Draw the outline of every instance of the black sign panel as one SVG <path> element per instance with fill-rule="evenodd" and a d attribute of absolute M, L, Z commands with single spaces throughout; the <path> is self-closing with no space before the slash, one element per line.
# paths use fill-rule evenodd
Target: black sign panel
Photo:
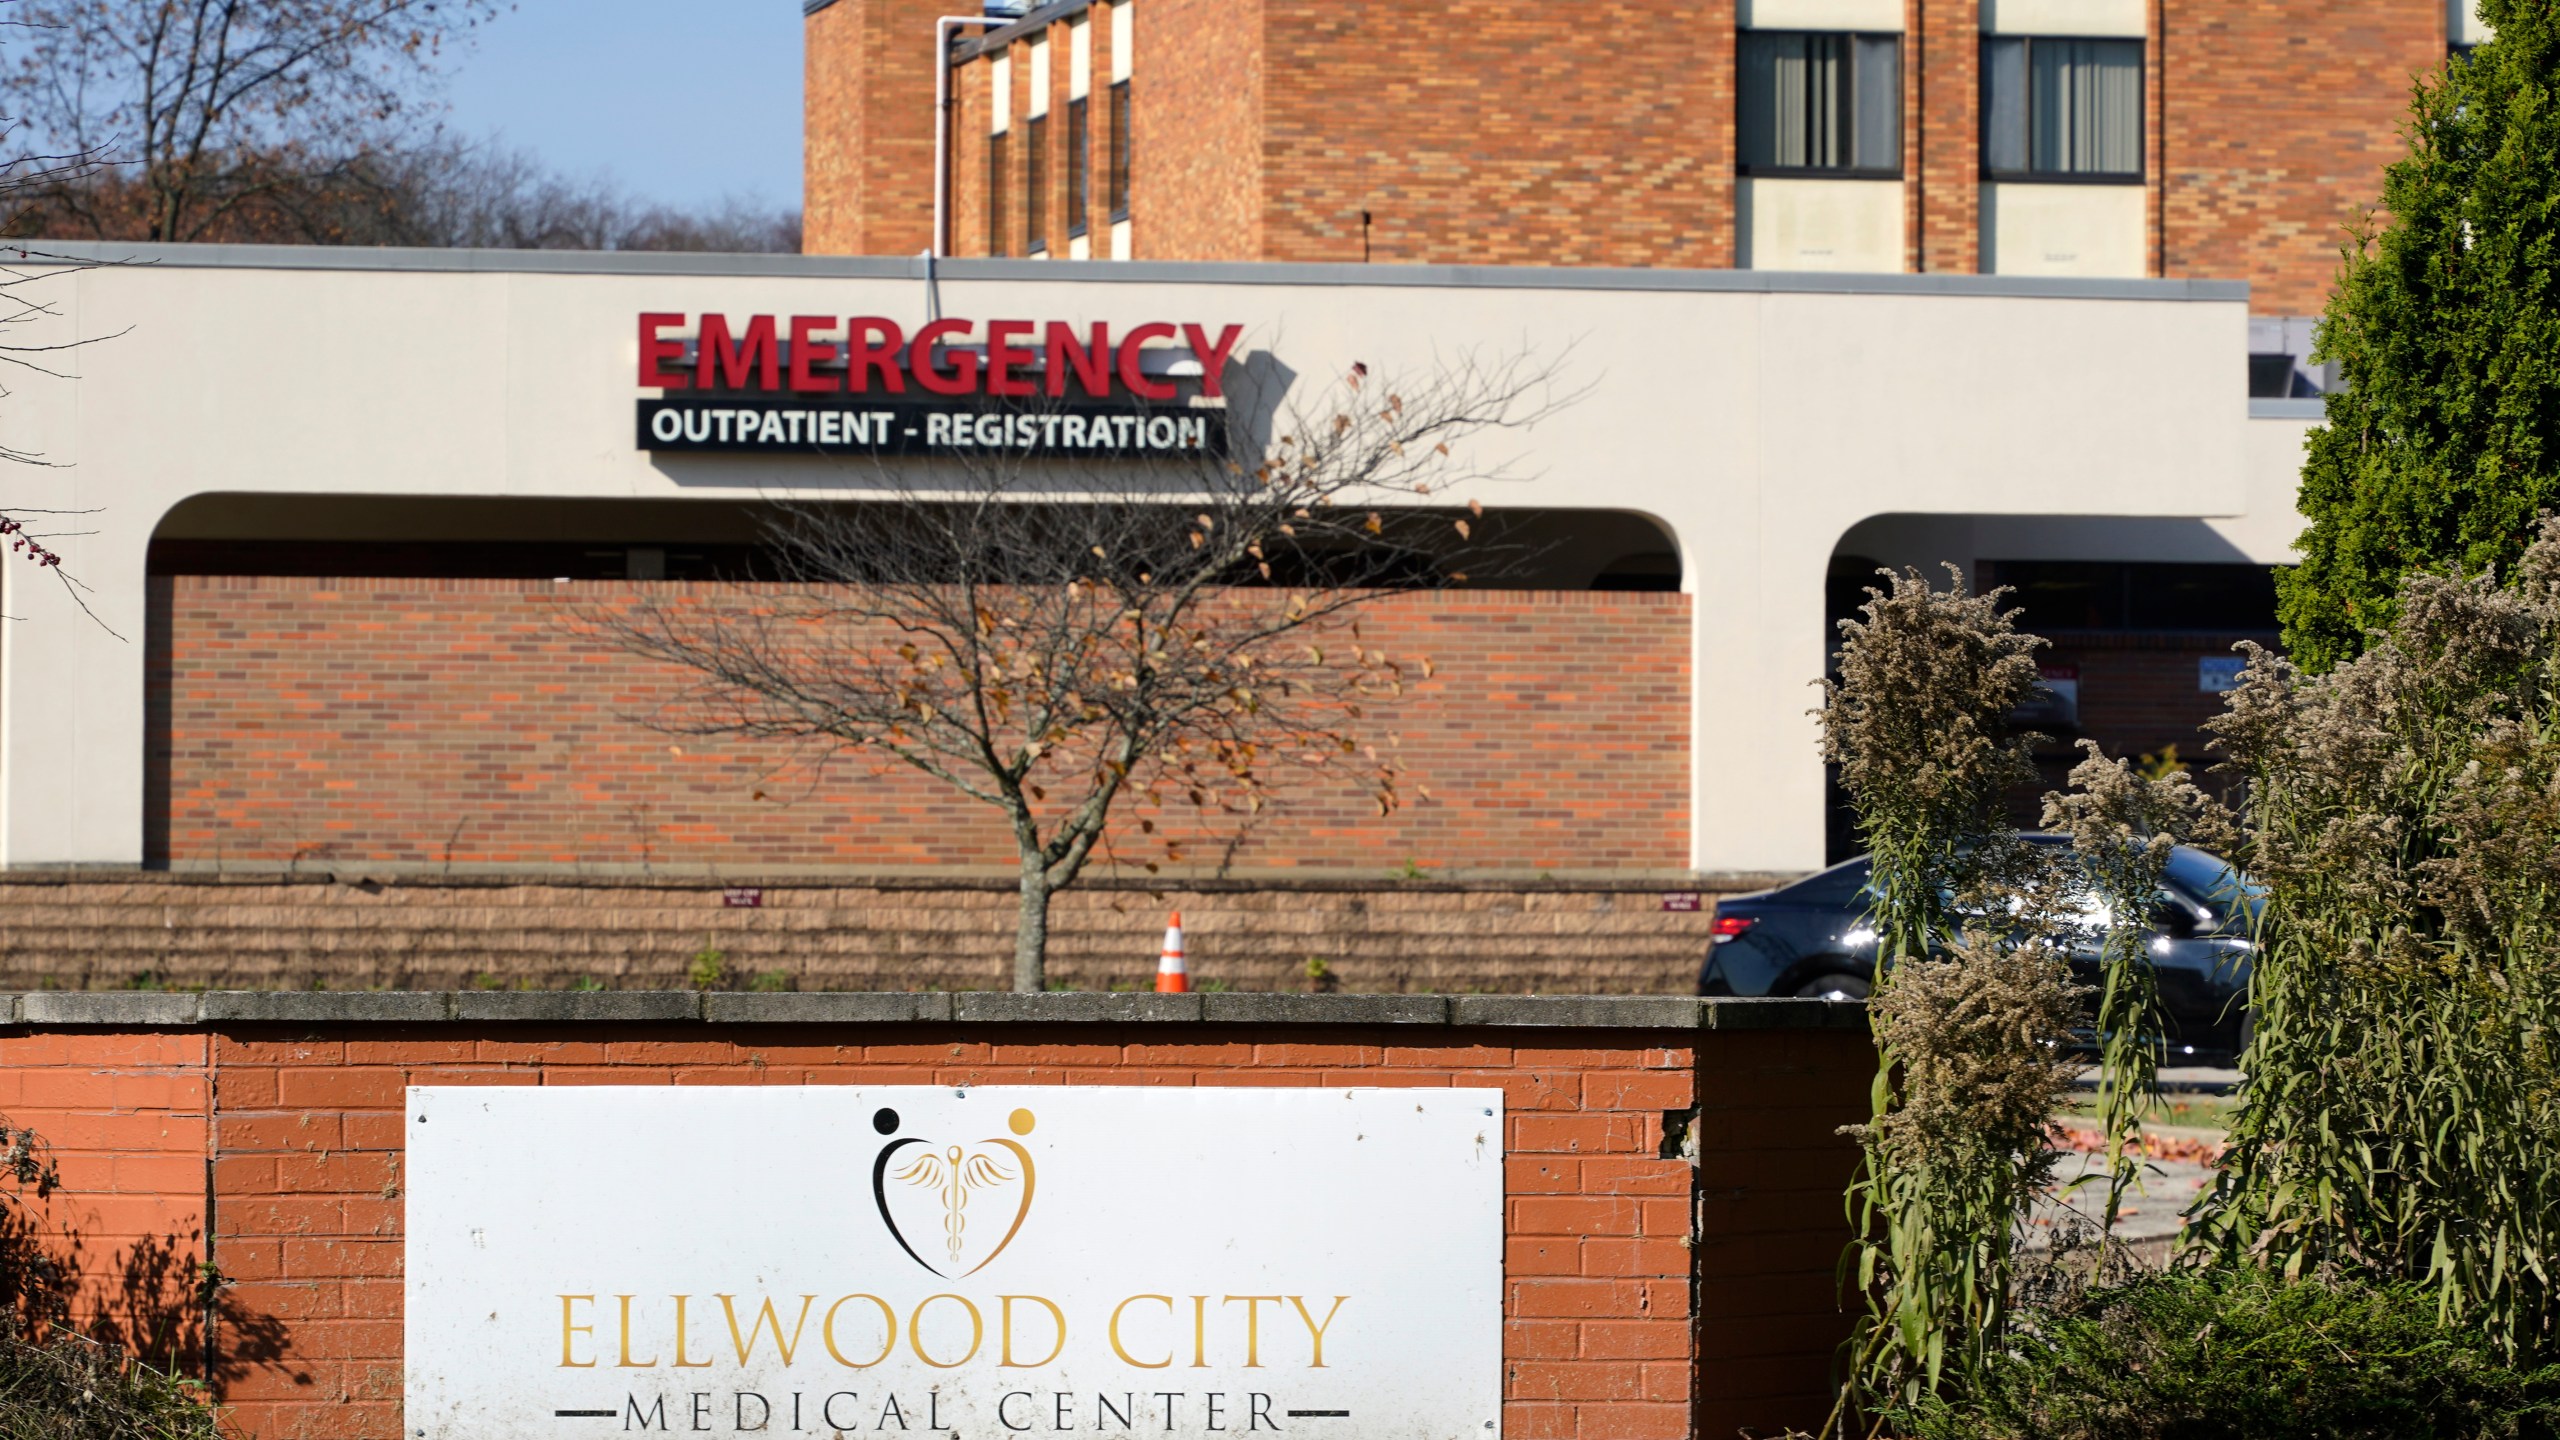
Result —
<path fill-rule="evenodd" d="M 1106 407 L 1002 409 L 963 399 L 937 404 L 901 400 L 875 404 L 780 399 L 687 397 L 638 401 L 637 444 L 644 451 L 852 456 L 920 456 L 997 453 L 1058 458 L 1160 458 L 1227 453 L 1226 411 L 1188 408 L 1154 411 Z"/>

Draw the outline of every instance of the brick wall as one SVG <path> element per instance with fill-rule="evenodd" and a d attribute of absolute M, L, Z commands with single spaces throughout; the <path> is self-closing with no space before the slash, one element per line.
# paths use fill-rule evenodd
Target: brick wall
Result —
<path fill-rule="evenodd" d="M 84 1033 L 76 1032 L 0 1033 L 0 1115 L 41 1135 L 59 1169 L 60 1188 L 43 1201 L 21 1192 L 26 1205 L 0 1214 L 0 1268 L 15 1285 L 27 1284 L 30 1257 L 40 1254 L 62 1268 L 62 1298 L 76 1324 L 162 1361 L 194 1370 L 202 1363 L 202 1325 L 190 1298 L 203 1258 L 210 1105 L 207 1075 L 210 1038 L 195 1032 Z"/>
<path fill-rule="evenodd" d="M 1134 13 L 1131 212 L 1136 258 L 1163 260 L 1267 259 L 1265 151 L 1269 43 L 1264 22 L 1265 0 L 1143 0 Z"/>
<path fill-rule="evenodd" d="M 14 872 L 0 878 L 0 988 L 350 991 L 498 986 L 559 990 L 585 983 L 616 989 L 684 988 L 704 950 L 720 953 L 730 986 L 775 982 L 800 991 L 983 990 L 1009 986 L 1016 900 L 1004 882 L 764 882 L 755 888 L 756 907 L 731 907 L 720 881 L 599 877 L 443 876 L 350 868 L 339 872 L 85 875 Z M 1684 876 L 1659 880 L 1514 886 L 1426 880 L 1288 884 L 1099 885 L 1071 890 L 1052 903 L 1049 956 L 1053 983 L 1088 991 L 1150 986 L 1168 909 L 1182 911 L 1196 983 L 1247 991 L 1308 990 L 1310 960 L 1323 960 L 1331 985 L 1349 993 L 1690 994 L 1707 944 L 1715 892 Z M 1775 877 L 1727 877 L 1735 891 Z M 1700 908 L 1665 910 L 1665 891 Z"/>
<path fill-rule="evenodd" d="M 1855 1155 L 1833 1130 L 1861 1114 L 1872 1056 L 1853 1009 L 1801 1006 L 1783 1013 L 1811 1029 L 1723 1029 L 1698 1002 L 1617 1002 L 1688 1007 L 1689 1024 L 1569 1024 L 1589 1012 L 1556 1007 L 1510 1024 L 1472 1024 L 1454 1007 L 1379 1024 L 1378 1001 L 1308 999 L 1300 1016 L 1247 1022 L 761 1024 L 606 1022 L 239 1023 L 70 1038 L 43 1025 L 11 1034 L 0 1053 L 11 1095 L 84 1081 L 135 1125 L 106 1142 L 116 1155 L 213 1174 L 215 1260 L 232 1281 L 214 1348 L 216 1395 L 245 1433 L 263 1440 L 393 1436 L 401 1428 L 402 1094 L 406 1085 L 1031 1084 L 1498 1086 L 1507 1093 L 1504 1434 L 1534 1440 L 1657 1440 L 1813 1425 L 1822 1415 L 1832 1350 L 1846 1333 L 1832 1274 L 1845 1232 L 1838 1200 Z M 212 1097 L 210 1128 L 160 1129 L 158 1081 L 176 1056 Z M 309 1002 L 388 1015 L 454 998 L 396 994 Z M 484 1012 L 537 997 L 483 997 Z M 1587 1007 L 1610 1002 L 1506 1002 L 1513 1006 Z M 990 998 L 1021 1009 L 1043 1000 Z"/>
<path fill-rule="evenodd" d="M 935 0 L 836 0 L 805 19 L 803 249 L 809 253 L 911 255 L 928 246 L 931 232 L 934 116 L 934 19 L 952 8 Z"/>
<path fill-rule="evenodd" d="M 1609 0 L 1541 7 L 1347 5 L 1316 0 L 1147 0 L 1139 15 L 1137 254 L 1162 259 L 1356 261 L 1363 257 L 1362 211 L 1371 213 L 1367 254 L 1380 262 L 1721 267 L 1733 264 L 1733 0 L 1694 0 L 1668 9 Z M 2379 202 L 2381 169 L 2399 154 L 2410 79 L 2445 60 L 2444 6 L 2436 0 L 2149 0 L 2146 253 L 2156 274 L 2250 280 L 2259 313 L 2314 314 L 2325 304 L 2345 226 Z M 1968 274 L 1980 268 L 1979 82 L 1980 0 L 1907 0 L 1905 145 L 1911 269 Z M 821 215 L 860 204 L 832 160 L 850 121 L 811 100 L 811 235 Z M 983 158 L 961 168 L 964 205 L 979 204 Z M 820 65 L 819 24 L 858 0 L 843 0 L 812 20 L 812 97 Z M 958 252 L 983 252 L 982 228 Z"/>
<path fill-rule="evenodd" d="M 2206 658 L 2232 658 L 2234 641 L 2249 639 L 2274 648 L 2278 637 L 2272 634 L 2228 634 L 2126 632 L 2056 636 L 2045 662 L 2076 667 L 2079 675 L 2078 704 L 2080 731 L 2104 745 L 2111 756 L 2157 753 L 2173 744 L 2190 767 L 2201 767 L 2213 759 L 2204 749 L 2210 737 L 2199 727 L 2224 712 L 2224 695 L 2199 689 L 2199 660 Z"/>
<path fill-rule="evenodd" d="M 2169 276 L 2242 277 L 2252 282 L 2251 309 L 2262 314 L 2311 314 L 2322 309 L 2336 272 L 2345 227 L 2379 205 L 2382 170 L 2405 149 L 2399 133 L 2413 76 L 2441 66 L 2446 59 L 2445 7 L 2440 0 L 2164 0 L 2162 136 L 2166 177 L 2164 264 Z"/>
<path fill-rule="evenodd" d="M 1730 0 L 1693 0 L 1670 6 L 1596 0 L 1566 6 L 1346 5 L 1318 0 L 1264 0 L 1270 54 L 1287 59 L 1264 78 L 1265 260 L 1361 261 L 1361 211 L 1372 213 L 1370 258 L 1381 262 L 1723 267 L 1734 263 L 1734 10 Z M 1150 50 L 1141 77 L 1163 58 Z"/>
<path fill-rule="evenodd" d="M 1908 204 L 1916 211 L 1914 230 L 1915 270 L 1927 273 L 1974 273 L 1980 269 L 1980 0 L 1908 0 L 1906 7 L 1906 54 L 1914 58 L 1905 79 L 1911 124 L 1906 127 L 1906 176 L 1920 177 Z"/>
<path fill-rule="evenodd" d="M 840 758 L 821 770 L 807 756 L 663 735 L 642 724 L 679 690 L 681 675 L 622 655 L 580 628 L 590 607 L 629 605 L 643 590 L 721 607 L 750 603 L 738 592 L 711 585 L 184 577 L 167 579 L 166 806 L 158 849 L 175 864 L 357 863 L 1010 869 L 1015 850 L 995 811 L 902 767 Z M 1493 592 L 1389 599 L 1364 614 L 1363 643 L 1437 666 L 1405 702 L 1381 709 L 1373 743 L 1400 758 L 1411 803 L 1383 819 L 1355 784 L 1316 777 L 1295 783 L 1252 830 L 1198 820 L 1189 809 L 1125 809 L 1113 851 L 1121 862 L 1380 875 L 1412 861 L 1431 869 L 1662 871 L 1687 861 L 1688 600 L 1684 596 Z"/>

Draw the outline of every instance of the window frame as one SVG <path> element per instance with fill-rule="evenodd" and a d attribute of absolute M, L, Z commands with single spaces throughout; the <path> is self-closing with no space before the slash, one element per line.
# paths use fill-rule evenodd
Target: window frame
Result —
<path fill-rule="evenodd" d="M 1822 29 L 1805 27 L 1751 27 L 1737 29 L 1735 83 L 1735 173 L 1740 177 L 1778 179 L 1904 180 L 1904 158 L 1907 142 L 1904 107 L 1908 86 L 1905 34 L 1900 31 Z M 1743 88 L 1740 60 L 1742 37 L 1753 35 L 1834 36 L 1850 41 L 1847 88 L 1854 104 L 1856 92 L 1857 40 L 1893 40 L 1896 59 L 1894 164 L 1890 167 L 1756 165 L 1742 160 L 1741 147 Z M 1852 145 L 1854 149 L 1855 118 L 1853 109 L 1851 123 Z"/>
<path fill-rule="evenodd" d="M 1131 81 L 1123 78 L 1109 86 L 1110 153 L 1106 177 L 1106 199 L 1111 224 L 1125 222 L 1130 218 L 1134 147 L 1133 136 L 1134 101 Z"/>
<path fill-rule="evenodd" d="M 1048 117 L 1045 113 L 1025 119 L 1024 204 L 1025 257 L 1047 254 L 1049 248 L 1046 221 L 1045 191 L 1049 181 L 1046 151 Z"/>
<path fill-rule="evenodd" d="M 1089 95 L 1072 98 L 1068 103 L 1065 158 L 1068 220 L 1067 233 L 1069 239 L 1083 238 L 1088 234 L 1091 203 L 1090 168 L 1090 124 Z"/>
<path fill-rule="evenodd" d="M 2147 37 L 2057 34 L 2025 35 L 1984 34 L 1981 39 L 1983 53 L 1978 59 L 1979 82 L 1977 100 L 1980 122 L 1977 145 L 1981 180 L 1991 183 L 2055 185 L 2149 185 L 2149 115 L 2150 43 Z M 2136 168 L 2130 172 L 2044 171 L 2033 168 L 2034 76 L 2033 48 L 2037 41 L 2075 43 L 2097 42 L 2133 45 L 2140 57 L 2140 79 L 2135 91 Z M 2029 132 L 2027 139 L 2028 169 L 2013 171 L 1995 169 L 1992 164 L 1991 124 L 1994 111 L 1990 93 L 1993 77 L 1987 54 L 1993 44 L 2006 41 L 2023 42 L 2027 91 L 2023 107 Z"/>
<path fill-rule="evenodd" d="M 986 188 L 986 252 L 990 258 L 1008 258 L 1010 254 L 1010 188 L 1012 183 L 1009 151 L 1010 129 L 991 132 L 988 138 Z"/>

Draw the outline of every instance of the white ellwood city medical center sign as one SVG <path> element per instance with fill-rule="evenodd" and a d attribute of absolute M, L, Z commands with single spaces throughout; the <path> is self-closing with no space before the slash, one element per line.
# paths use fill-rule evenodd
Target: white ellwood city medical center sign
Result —
<path fill-rule="evenodd" d="M 412 1088 L 407 1122 L 406 1431 L 421 1440 L 501 1440 L 634 1433 L 952 1437 L 1269 1436 L 1276 1440 L 1487 1440 L 1499 1426 L 1502 1247 L 1501 1091 L 1118 1088 L 523 1088 Z"/>

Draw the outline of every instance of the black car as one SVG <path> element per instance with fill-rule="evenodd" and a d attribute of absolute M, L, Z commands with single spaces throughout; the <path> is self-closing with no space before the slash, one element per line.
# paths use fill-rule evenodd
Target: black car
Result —
<path fill-rule="evenodd" d="M 1721 900 L 1697 986 L 1700 995 L 1866 998 L 1873 978 L 1877 943 L 1866 919 L 1871 903 L 1868 858 L 1860 857 L 1781 888 Z M 2152 917 L 2152 949 L 2173 1061 L 2225 1060 L 2237 1053 L 2245 1039 L 2244 997 L 2250 970 L 2253 889 L 2228 863 L 2202 850 L 2182 846 L 2173 851 Z M 2084 982 L 2096 978 L 2098 936 L 2094 926 L 2073 958 Z M 2066 844 L 2062 836 L 2022 836 L 2042 846 Z"/>

